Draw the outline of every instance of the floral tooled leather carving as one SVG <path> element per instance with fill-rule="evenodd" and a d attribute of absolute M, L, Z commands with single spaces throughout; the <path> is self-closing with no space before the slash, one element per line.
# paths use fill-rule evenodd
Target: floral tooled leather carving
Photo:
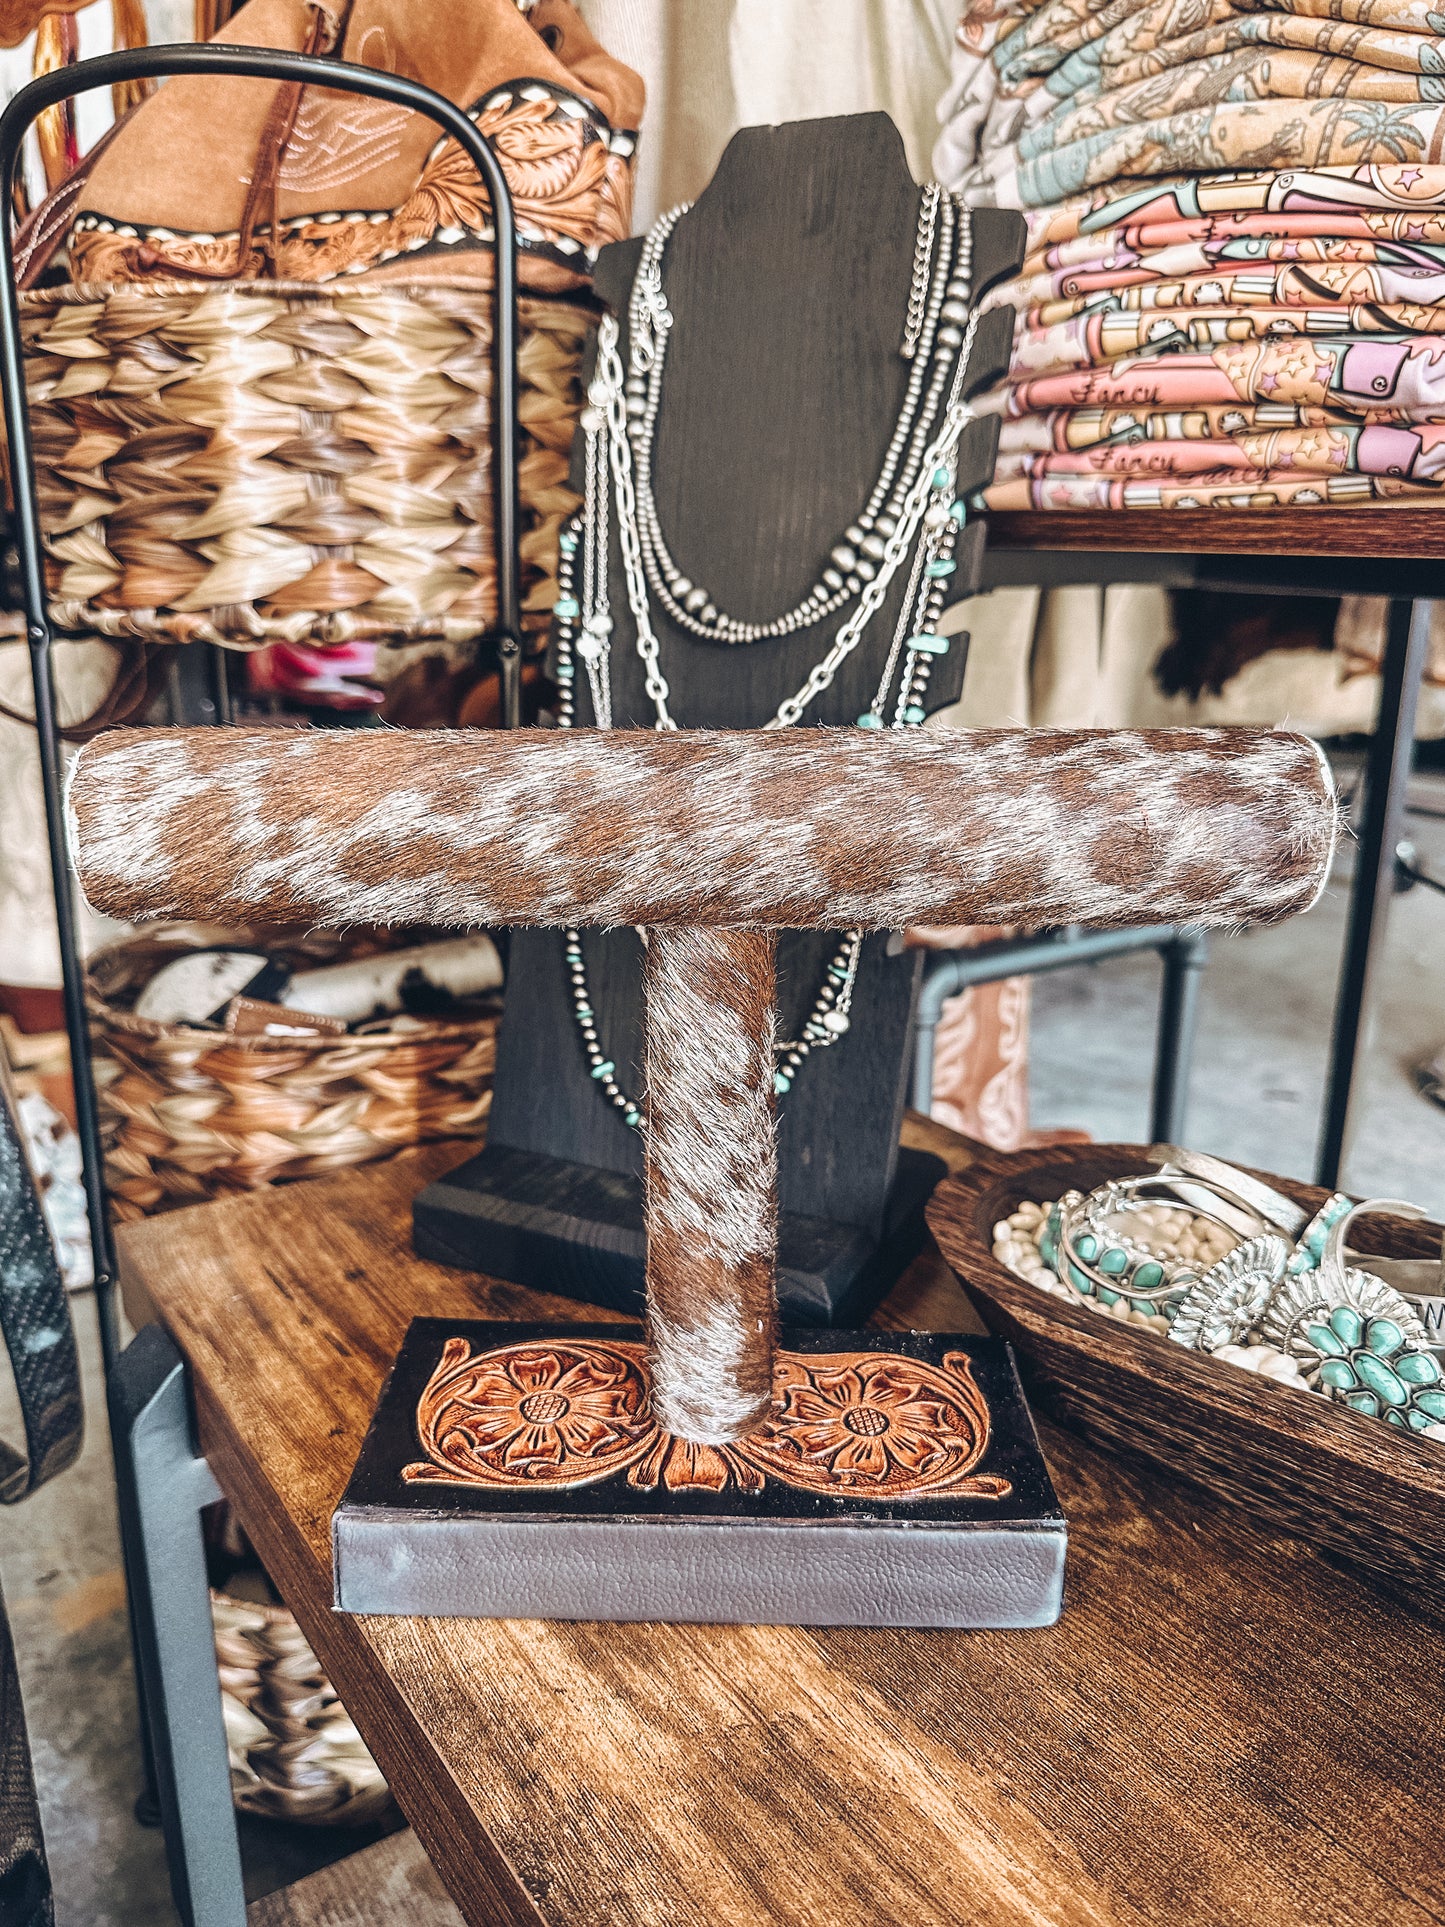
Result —
<path fill-rule="evenodd" d="M 513 1345 L 474 1355 L 465 1338 L 451 1338 L 418 1404 L 417 1430 L 426 1459 L 403 1468 L 403 1481 L 504 1488 L 579 1487 L 626 1470 L 629 1484 L 641 1489 L 761 1492 L 767 1479 L 811 1494 L 842 1498 L 895 1500 L 951 1496 L 1000 1499 L 1011 1490 L 1008 1480 L 972 1472 L 989 1447 L 989 1411 L 963 1352 L 948 1353 L 940 1366 L 888 1352 L 777 1355 L 774 1414 L 760 1431 L 726 1445 L 701 1445 L 663 1433 L 650 1412 L 644 1346 L 611 1340 L 569 1339 Z"/>
<path fill-rule="evenodd" d="M 719 1492 L 734 1484 L 743 1491 L 760 1492 L 766 1483 L 762 1472 L 752 1466 L 732 1446 L 703 1444 L 677 1438 L 658 1429 L 646 1454 L 630 1468 L 627 1483 L 641 1489 L 654 1489 L 660 1482 L 668 1491 L 695 1489 Z"/>
<path fill-rule="evenodd" d="M 442 1357 L 418 1404 L 417 1429 L 426 1460 L 403 1468 L 402 1480 L 499 1487 L 574 1486 L 595 1483 L 630 1465 L 656 1437 L 641 1346 L 598 1341 L 518 1344 L 475 1355 L 464 1338 L 447 1339 Z"/>
<path fill-rule="evenodd" d="M 775 1409 L 768 1424 L 736 1447 L 748 1462 L 787 1485 L 816 1494 L 901 1499 L 942 1493 L 1002 1498 L 1011 1488 L 1005 1479 L 969 1476 L 987 1449 L 990 1433 L 989 1408 L 973 1379 L 966 1353 L 947 1353 L 940 1368 L 896 1353 L 779 1354 L 774 1368 Z"/>

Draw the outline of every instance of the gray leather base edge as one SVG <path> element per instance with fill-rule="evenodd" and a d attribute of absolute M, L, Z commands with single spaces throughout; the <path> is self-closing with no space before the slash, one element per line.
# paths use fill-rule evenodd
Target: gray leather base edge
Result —
<path fill-rule="evenodd" d="M 1067 1531 L 1062 1522 L 989 1525 L 673 1520 L 466 1519 L 373 1508 L 350 1513 L 343 1506 L 333 1517 L 334 1605 L 352 1613 L 506 1618 L 928 1628 L 1018 1628 L 1051 1625 L 1061 1613 Z"/>

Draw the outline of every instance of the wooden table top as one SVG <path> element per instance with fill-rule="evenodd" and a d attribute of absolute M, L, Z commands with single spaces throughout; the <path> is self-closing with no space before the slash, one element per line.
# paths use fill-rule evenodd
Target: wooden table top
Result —
<path fill-rule="evenodd" d="M 1243 554 L 1289 558 L 1305 556 L 1395 557 L 1423 560 L 1445 559 L 1445 517 L 1441 508 L 1427 507 L 1190 510 L 1160 509 L 1069 510 L 991 513 L 988 518 L 988 542 L 991 549 L 1177 553 L 1191 555 Z"/>
<path fill-rule="evenodd" d="M 452 1143 L 337 1176 L 195 1208 L 124 1229 L 120 1241 L 128 1298 L 152 1301 L 192 1367 L 202 1448 L 469 1923 L 565 1927 L 1116 1927 L 1350 1927 L 1445 1922 L 1440 1664 L 1445 1617 L 1393 1602 L 1292 1542 L 1251 1537 L 1235 1513 L 1179 1494 L 1045 1427 L 1042 1438 L 1072 1534 L 1064 1619 L 1049 1631 L 958 1633 L 351 1618 L 330 1610 L 329 1526 L 393 1352 L 411 1315 L 578 1317 L 576 1305 L 418 1262 L 408 1249 L 410 1196 L 464 1153 Z M 896 1328 L 977 1329 L 958 1286 L 930 1248 L 899 1283 L 878 1322 Z M 914 1120 L 907 1134 L 966 1163 L 964 1142 Z"/>

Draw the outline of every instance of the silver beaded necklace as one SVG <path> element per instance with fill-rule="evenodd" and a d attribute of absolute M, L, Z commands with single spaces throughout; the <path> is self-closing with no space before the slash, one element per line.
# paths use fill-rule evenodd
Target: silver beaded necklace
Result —
<path fill-rule="evenodd" d="M 646 237 L 629 305 L 629 360 L 623 370 L 618 322 L 609 314 L 600 325 L 596 370 L 579 424 L 584 437 L 584 503 L 560 535 L 559 594 L 555 607 L 559 727 L 575 725 L 577 660 L 583 662 L 597 728 L 612 727 L 610 657 L 613 628 L 608 581 L 610 522 L 615 511 L 628 603 L 657 730 L 677 729 L 651 615 L 650 593 L 679 625 L 712 641 L 741 644 L 794 633 L 853 605 L 800 689 L 782 702 L 764 729 L 790 727 L 833 681 L 907 564 L 907 585 L 876 696 L 857 724 L 865 729 L 918 727 L 933 661 L 951 646 L 936 630 L 966 509 L 955 497 L 958 441 L 972 413 L 960 395 L 980 316 L 970 311 L 971 233 L 969 215 L 932 183 L 923 194 L 901 353 L 912 365 L 903 404 L 874 489 L 806 595 L 791 610 L 767 623 L 748 624 L 724 613 L 676 567 L 663 536 L 651 488 L 653 449 L 668 339 L 675 322 L 662 285 L 662 255 L 687 205 L 663 215 Z M 798 1037 L 777 1045 L 774 1088 L 784 1095 L 812 1051 L 832 1046 L 849 1028 L 863 933 L 845 932 Z M 632 1129 L 644 1126 L 643 1106 L 624 1091 L 597 1029 L 579 931 L 568 929 L 564 942 L 576 1020 L 592 1078 Z"/>

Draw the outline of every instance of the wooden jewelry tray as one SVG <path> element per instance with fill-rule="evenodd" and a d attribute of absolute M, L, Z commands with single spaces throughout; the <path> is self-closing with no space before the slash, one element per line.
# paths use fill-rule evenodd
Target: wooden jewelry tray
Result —
<path fill-rule="evenodd" d="M 1378 1576 L 1445 1597 L 1445 1443 L 1400 1431 L 1320 1397 L 1273 1381 L 1043 1291 L 1001 1265 L 992 1254 L 993 1226 L 1026 1200 L 1042 1202 L 1149 1169 L 1146 1147 L 1101 1145 L 1009 1155 L 982 1150 L 973 1164 L 940 1185 L 926 1211 L 934 1236 L 990 1331 L 1012 1342 L 1030 1399 L 1096 1444 L 1142 1460 L 1236 1503 L 1253 1519 L 1273 1524 Z M 1388 1257 L 1436 1257 L 1442 1236 L 1439 1224 L 1371 1214 L 1355 1222 L 1350 1241 L 1357 1250 Z M 1261 1173 L 1257 1174 L 1313 1212 L 1329 1195 L 1320 1188 Z"/>

